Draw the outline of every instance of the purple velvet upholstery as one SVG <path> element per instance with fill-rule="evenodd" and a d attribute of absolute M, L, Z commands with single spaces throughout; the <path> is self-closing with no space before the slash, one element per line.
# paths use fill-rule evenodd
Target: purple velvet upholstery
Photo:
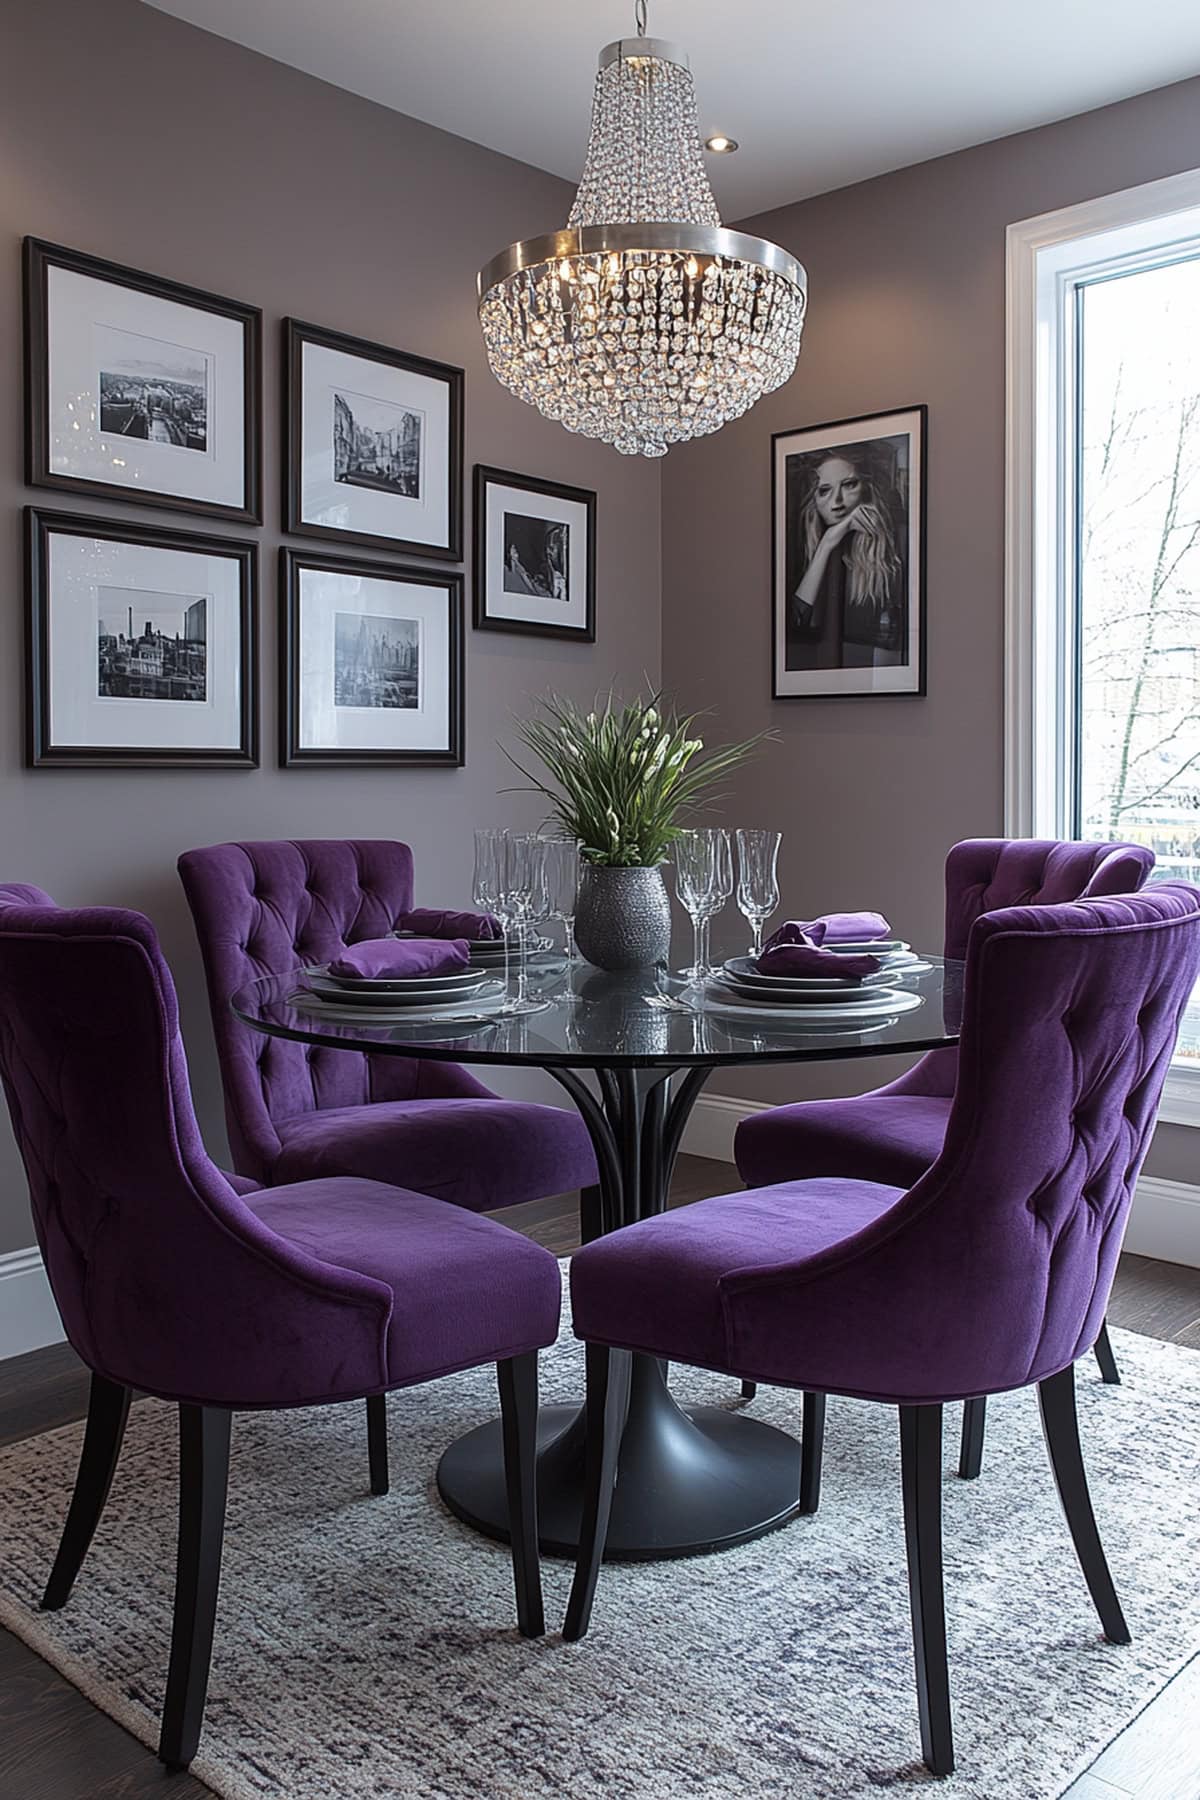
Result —
<path fill-rule="evenodd" d="M 0 1067 L 30 1187 L 37 1237 L 68 1338 L 89 1368 L 110 1381 L 173 1399 L 226 1407 L 280 1407 L 357 1397 L 428 1379 L 449 1369 L 519 1355 L 553 1341 L 557 1328 L 559 1277 L 554 1257 L 522 1236 L 422 1195 L 360 1179 L 325 1180 L 261 1193 L 249 1205 L 204 1153 L 192 1110 L 173 985 L 148 920 L 134 912 L 112 909 L 77 910 L 0 906 Z"/>
<path fill-rule="evenodd" d="M 1181 1016 L 1200 969 L 1200 893 L 1170 881 L 1134 895 L 1007 908 L 978 919 L 969 940 L 958 1082 L 940 1156 L 907 1191 L 857 1180 L 817 1179 L 725 1196 L 631 1226 L 583 1248 L 572 1262 L 572 1296 L 577 1336 L 762 1381 L 907 1404 L 965 1398 L 1034 1383 L 1063 1370 L 1093 1344 L 1103 1320 L 1133 1188 L 1146 1150 Z"/>
<path fill-rule="evenodd" d="M 237 1020 L 230 1008 L 231 995 L 249 982 L 334 958 L 349 944 L 385 936 L 412 907 L 412 857 L 408 846 L 390 841 L 312 840 L 227 844 L 185 853 L 178 867 L 194 918 L 205 964 L 233 1158 L 238 1171 L 265 1183 L 292 1181 L 315 1173 L 383 1177 L 481 1211 L 591 1185 L 597 1176 L 587 1131 L 575 1113 L 549 1106 L 501 1101 L 470 1073 L 455 1064 L 316 1047 L 259 1035 Z"/>
<path fill-rule="evenodd" d="M 0 907 L 10 906 L 30 908 L 53 908 L 55 903 L 51 896 L 44 890 L 32 884 L 10 883 L 0 885 Z"/>
<path fill-rule="evenodd" d="M 865 1095 L 772 1108 L 742 1121 L 735 1136 L 735 1160 L 742 1179 L 755 1186 L 801 1177 L 850 1176 L 908 1187 L 940 1154 L 956 1078 L 958 1051 L 951 1048 L 930 1052 L 897 1080 Z M 952 848 L 945 863 L 945 957 L 958 961 L 964 958 L 971 926 L 983 913 L 1010 906 L 1053 905 L 1077 899 L 1140 891 L 1154 866 L 1154 853 L 1137 845 L 1026 840 L 983 839 L 963 841 Z"/>
<path fill-rule="evenodd" d="M 0 885 L 0 908 L 7 906 L 30 908 L 55 908 L 56 903 L 46 891 L 32 884 L 12 883 Z M 242 1194 L 257 1191 L 263 1184 L 253 1179 L 222 1171 L 225 1180 L 229 1182 L 237 1193 Z"/>

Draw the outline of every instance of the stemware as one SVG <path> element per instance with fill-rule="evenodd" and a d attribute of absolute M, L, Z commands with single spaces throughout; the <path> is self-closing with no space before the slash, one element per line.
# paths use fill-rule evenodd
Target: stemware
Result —
<path fill-rule="evenodd" d="M 474 870 L 472 894 L 474 904 L 483 911 L 493 915 L 500 921 L 504 950 L 504 992 L 508 995 L 509 979 L 510 924 L 508 917 L 505 896 L 504 831 L 498 828 L 477 828 L 474 833 Z"/>
<path fill-rule="evenodd" d="M 528 992 L 529 927 L 532 920 L 545 914 L 547 903 L 545 877 L 544 839 L 535 833 L 503 833 L 502 846 L 503 880 L 502 891 L 505 910 L 513 925 L 517 941 L 517 973 L 516 994 L 506 1004 L 504 1011 L 521 1013 L 540 1010 L 549 1002 L 532 1000 Z"/>
<path fill-rule="evenodd" d="M 576 964 L 576 950 L 573 933 L 579 878 L 579 841 L 572 838 L 546 836 L 544 840 L 544 860 L 549 916 L 562 924 L 564 933 L 565 974 L 568 994 L 573 990 L 571 986 Z"/>
<path fill-rule="evenodd" d="M 764 924 L 779 905 L 777 861 L 781 840 L 781 832 L 761 829 L 738 829 L 735 833 L 738 865 L 737 904 L 752 929 L 753 940 L 748 953 L 756 959 L 761 955 Z"/>
<path fill-rule="evenodd" d="M 674 850 L 676 895 L 691 918 L 693 929 L 693 966 L 683 972 L 695 985 L 706 981 L 713 973 L 709 958 L 709 929 L 711 918 L 720 911 L 733 889 L 732 862 L 728 832 L 720 828 L 683 830 L 675 841 Z"/>

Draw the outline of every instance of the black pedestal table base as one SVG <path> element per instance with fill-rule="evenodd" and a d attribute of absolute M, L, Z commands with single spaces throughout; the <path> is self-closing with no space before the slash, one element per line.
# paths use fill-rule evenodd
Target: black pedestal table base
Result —
<path fill-rule="evenodd" d="M 800 1444 L 784 1432 L 720 1407 L 679 1408 L 668 1391 L 663 1366 L 652 1357 L 636 1356 L 606 1550 L 607 1560 L 647 1560 L 703 1553 L 750 1540 L 788 1521 L 799 1509 Z M 570 1069 L 552 1071 L 571 1094 L 590 1130 L 600 1171 L 602 1225 L 605 1232 L 663 1211 L 683 1128 L 710 1067 L 689 1067 L 670 1096 L 671 1068 L 600 1070 L 600 1098 Z M 582 1410 L 576 1406 L 542 1407 L 539 1419 L 538 1499 L 540 1548 L 550 1555 L 575 1556 L 583 1496 L 584 1438 Z M 489 1536 L 507 1541 L 508 1525 L 499 1420 L 478 1428 L 453 1444 L 441 1459 L 436 1480 L 442 1497 L 455 1516 Z"/>

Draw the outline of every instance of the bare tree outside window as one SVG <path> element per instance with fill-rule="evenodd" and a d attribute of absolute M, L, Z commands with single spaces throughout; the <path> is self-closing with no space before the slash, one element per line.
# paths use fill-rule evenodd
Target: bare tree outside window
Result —
<path fill-rule="evenodd" d="M 1156 877 L 1200 881 L 1200 334 L 1200 260 L 1192 259 L 1089 284 L 1080 292 L 1082 357 L 1079 403 L 1079 821 L 1082 834 L 1141 842 L 1156 851 Z M 1185 1026 L 1179 1054 L 1199 1062 L 1196 1035 Z"/>

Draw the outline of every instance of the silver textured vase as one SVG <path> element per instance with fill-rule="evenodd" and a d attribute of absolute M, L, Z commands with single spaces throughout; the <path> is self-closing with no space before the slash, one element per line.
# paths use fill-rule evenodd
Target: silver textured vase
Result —
<path fill-rule="evenodd" d="M 600 866 L 583 863 L 574 924 L 575 942 L 586 961 L 609 971 L 637 968 L 666 962 L 669 952 L 671 924 L 670 907 L 661 869 L 655 866 L 627 867 Z"/>

